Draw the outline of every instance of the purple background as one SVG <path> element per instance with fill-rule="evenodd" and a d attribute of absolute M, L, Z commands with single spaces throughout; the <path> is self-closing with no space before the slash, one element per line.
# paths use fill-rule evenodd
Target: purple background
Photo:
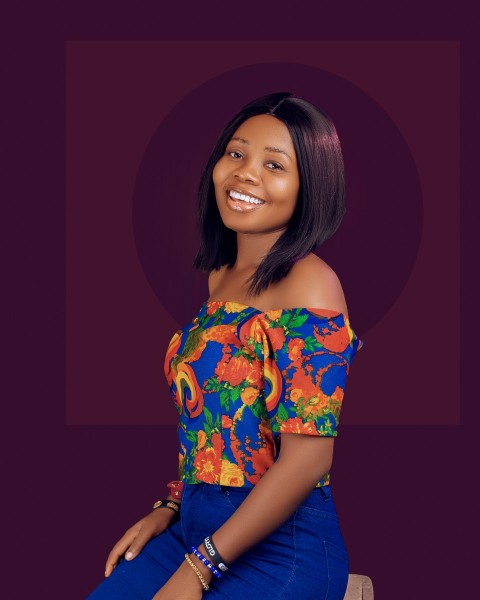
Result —
<path fill-rule="evenodd" d="M 155 8 L 149 16 L 117 8 L 67 9 L 45 5 L 14 15 L 9 30 L 5 89 L 8 103 L 3 113 L 7 131 L 6 173 L 12 180 L 3 198 L 8 226 L 3 255 L 7 262 L 5 288 L 14 296 L 3 312 L 10 328 L 4 335 L 4 455 L 5 490 L 3 498 L 6 529 L 3 542 L 4 594 L 9 597 L 83 598 L 102 577 L 105 559 L 111 546 L 129 525 L 145 514 L 177 467 L 174 425 L 112 424 L 68 425 L 67 384 L 66 240 L 65 233 L 68 171 L 66 157 L 66 40 L 141 40 L 194 39 L 328 40 L 377 39 L 437 41 L 445 38 L 452 47 L 460 40 L 461 176 L 461 282 L 460 313 L 456 305 L 432 316 L 423 313 L 421 322 L 434 320 L 448 340 L 462 327 L 457 367 L 461 384 L 460 424 L 450 421 L 393 424 L 360 422 L 342 425 L 332 476 L 342 527 L 351 556 L 351 572 L 370 575 L 379 599 L 465 598 L 475 587 L 470 583 L 476 539 L 471 529 L 476 501 L 473 491 L 475 418 L 477 347 L 474 315 L 479 302 L 473 283 L 477 250 L 476 187 L 477 161 L 472 160 L 479 133 L 471 116 L 479 101 L 475 71 L 478 54 L 469 25 L 473 21 L 466 5 L 445 13 L 403 3 L 401 12 L 386 6 L 369 15 L 363 6 L 328 13 L 316 3 L 297 3 L 295 11 L 279 3 L 230 8 L 220 3 L 209 12 L 200 4 Z M 364 304 L 347 288 L 359 335 L 366 334 L 365 356 L 358 359 L 348 394 L 359 404 L 371 378 L 362 374 L 375 367 L 372 348 L 384 341 L 384 325 L 374 324 Z M 420 108 L 415 118 L 404 124 L 412 132 L 424 123 L 423 95 L 416 97 L 405 90 L 405 98 Z M 379 88 L 394 85 L 399 66 L 386 63 L 382 77 L 392 73 L 392 83 L 373 76 Z M 455 190 L 448 188 L 438 199 L 438 216 L 448 209 Z M 458 278 L 447 276 L 441 294 L 458 290 Z M 455 116 L 448 112 L 437 123 L 441 133 Z M 433 380 L 446 375 L 441 367 L 425 374 Z M 431 137 L 431 154 L 444 142 L 441 137 Z M 442 269 L 433 253 L 428 258 L 431 269 Z M 408 395 L 409 403 L 424 402 L 412 389 Z M 159 387 L 162 374 L 154 362 L 155 383 Z M 182 311 L 170 318 L 169 327 L 185 316 Z M 426 353 L 444 352 L 443 345 L 427 348 Z M 128 112 L 122 116 L 131 127 L 136 119 Z M 445 243 L 453 243 L 449 227 L 444 230 Z M 452 405 L 458 404 L 458 389 L 453 389 Z M 342 58 L 347 65 L 355 56 L 347 52 Z M 439 57 L 437 67 L 446 69 L 445 57 Z M 164 339 L 155 338 L 160 356 Z M 159 397 L 148 410 L 159 410 Z M 430 70 L 421 76 L 428 86 Z M 161 318 L 164 332 L 168 310 Z M 414 56 L 404 69 L 414 68 Z M 166 79 L 165 90 L 176 87 Z M 458 173 L 458 160 L 449 167 Z M 387 385 L 399 387 L 391 377 Z M 438 168 L 439 180 L 447 174 Z M 171 109 L 179 102 L 172 98 Z"/>

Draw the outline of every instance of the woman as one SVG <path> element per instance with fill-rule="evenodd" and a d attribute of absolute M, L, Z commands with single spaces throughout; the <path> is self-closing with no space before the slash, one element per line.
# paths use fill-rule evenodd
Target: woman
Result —
<path fill-rule="evenodd" d="M 126 532 L 113 548 L 106 563 L 106 579 L 93 591 L 88 600 L 113 599 L 191 600 L 207 597 L 237 599 L 343 599 L 347 585 L 349 561 L 331 491 L 329 472 L 347 375 L 356 351 L 364 345 L 351 328 L 341 285 L 334 271 L 311 251 L 335 233 L 345 213 L 344 171 L 341 149 L 332 121 L 316 107 L 290 93 L 273 93 L 249 103 L 228 124 L 217 141 L 200 183 L 198 216 L 202 242 L 193 266 L 209 272 L 209 297 L 191 322 L 174 334 L 165 357 L 165 372 L 179 415 L 179 482 L 169 484 L 172 492 L 152 512 Z"/>

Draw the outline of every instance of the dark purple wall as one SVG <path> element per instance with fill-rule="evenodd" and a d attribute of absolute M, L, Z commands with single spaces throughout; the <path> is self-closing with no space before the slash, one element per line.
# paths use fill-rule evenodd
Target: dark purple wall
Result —
<path fill-rule="evenodd" d="M 317 94 L 309 69 L 319 69 L 318 81 L 341 136 L 352 181 L 346 221 L 325 252 L 342 279 L 356 330 L 366 344 L 352 367 L 335 455 L 332 484 L 353 571 L 371 576 L 378 599 L 466 598 L 476 538 L 472 533 L 474 453 L 477 344 L 473 326 L 478 305 L 473 283 L 478 225 L 473 213 L 478 193 L 473 183 L 478 168 L 472 157 L 478 138 L 471 115 L 478 104 L 474 61 L 477 54 L 466 3 L 453 13 L 402 3 L 401 11 L 382 4 L 368 15 L 363 4 L 349 11 L 313 2 L 245 4 L 187 3 L 170 8 L 157 3 L 149 16 L 112 6 L 77 9 L 42 5 L 12 16 L 7 40 L 4 120 L 7 126 L 5 170 L 11 184 L 2 197 L 6 267 L 2 290 L 11 301 L 3 311 L 9 330 L 4 334 L 3 455 L 4 473 L 4 588 L 8 598 L 82 599 L 102 577 L 107 552 L 123 531 L 146 512 L 176 472 L 175 415 L 164 380 L 162 359 L 168 338 L 206 296 L 206 280 L 197 274 L 174 281 L 176 246 L 183 233 L 172 210 L 165 213 L 174 225 L 165 228 L 169 262 L 164 265 L 167 288 L 162 296 L 151 226 L 141 215 L 152 205 L 151 191 L 176 184 L 152 179 L 151 162 L 162 158 L 160 139 L 175 139 L 175 123 L 190 99 L 208 97 L 209 90 L 240 68 L 239 81 L 252 80 L 252 98 L 264 84 L 265 64 L 274 64 L 270 84 L 278 87 L 282 72 L 297 93 Z M 198 40 L 198 53 L 208 47 L 215 53 L 215 40 L 232 40 L 222 47 L 223 75 L 216 60 L 204 61 L 205 71 L 185 74 L 185 47 L 167 53 L 173 78 L 145 63 L 145 72 L 136 71 L 131 40 Z M 263 51 L 252 43 L 248 62 L 239 63 L 240 41 L 264 40 Z M 157 124 L 149 120 L 156 106 L 144 85 L 150 80 L 151 94 L 162 98 Z M 369 129 L 356 118 L 359 105 L 371 123 L 372 138 L 362 136 Z M 183 170 L 176 180 L 184 195 L 195 191 L 195 182 L 183 183 Z M 178 253 L 180 269 L 189 268 L 189 246 Z M 94 80 L 81 97 L 71 85 Z M 124 147 L 123 130 L 129 131 L 129 154 L 111 150 Z M 91 65 L 118 65 L 95 76 Z M 114 208 L 109 214 L 98 201 L 103 195 Z M 214 138 L 201 142 L 194 150 L 202 154 Z M 118 103 L 109 104 L 108 91 L 117 93 Z M 155 43 L 140 49 L 154 57 Z M 182 167 L 195 173 L 195 159 Z M 128 355 L 112 352 L 124 343 Z M 329 42 L 319 54 L 315 41 Z M 127 295 L 117 286 L 130 281 Z M 351 240 L 350 254 L 340 251 Z M 84 48 L 95 51 L 85 60 Z"/>

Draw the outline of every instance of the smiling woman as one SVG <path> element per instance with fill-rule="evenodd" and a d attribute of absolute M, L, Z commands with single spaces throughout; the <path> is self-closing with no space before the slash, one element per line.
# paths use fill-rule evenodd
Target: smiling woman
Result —
<path fill-rule="evenodd" d="M 227 125 L 219 137 L 200 181 L 198 210 L 201 244 L 193 266 L 209 273 L 209 296 L 189 323 L 173 334 L 165 355 L 164 370 L 178 414 L 178 481 L 168 484 L 175 493 L 154 504 L 154 511 L 128 529 L 111 551 L 106 564 L 106 579 L 91 593 L 88 600 L 199 600 L 205 590 L 212 599 L 306 599 L 343 600 L 347 585 L 349 562 L 329 481 L 334 448 L 350 365 L 363 343 L 352 329 L 341 285 L 333 270 L 311 251 L 335 233 L 345 212 L 343 160 L 335 129 L 329 117 L 307 101 L 287 93 L 273 93 L 247 104 Z"/>
<path fill-rule="evenodd" d="M 271 285 L 284 279 L 297 261 L 308 255 L 332 236 L 339 227 L 345 213 L 345 193 L 344 166 L 341 148 L 335 127 L 330 117 L 309 102 L 290 93 L 272 93 L 250 102 L 227 124 L 217 141 L 200 181 L 198 215 L 201 238 L 200 247 L 194 262 L 194 267 L 209 273 L 225 265 L 230 269 L 251 270 L 247 296 L 256 295 L 269 290 Z M 262 200 L 264 204 L 242 204 L 235 192 Z M 259 233 L 265 243 L 257 245 Z M 237 201 L 231 198 L 231 191 Z"/>

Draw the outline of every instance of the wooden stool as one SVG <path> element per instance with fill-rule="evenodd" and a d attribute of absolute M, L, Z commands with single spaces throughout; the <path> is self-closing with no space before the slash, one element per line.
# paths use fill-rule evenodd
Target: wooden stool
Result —
<path fill-rule="evenodd" d="M 373 585 L 371 579 L 367 576 L 355 574 L 349 574 L 347 588 L 344 598 L 344 600 L 373 600 L 374 598 Z"/>

